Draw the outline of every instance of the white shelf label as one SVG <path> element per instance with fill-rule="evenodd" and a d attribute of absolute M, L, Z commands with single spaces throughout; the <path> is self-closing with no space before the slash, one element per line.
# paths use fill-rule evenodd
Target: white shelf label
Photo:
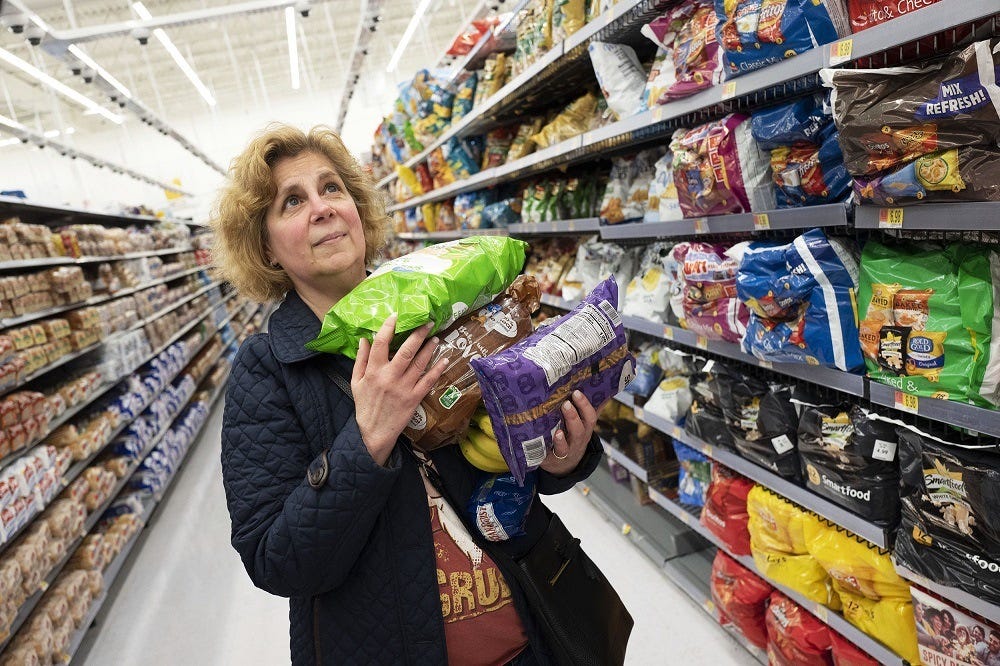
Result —
<path fill-rule="evenodd" d="M 889 441 L 877 439 L 875 445 L 872 458 L 883 461 L 892 462 L 895 458 L 897 443 L 894 441 Z"/>
<path fill-rule="evenodd" d="M 793 449 L 794 445 L 787 435 L 780 435 L 780 436 L 772 439 L 771 442 L 776 452 L 780 455 L 785 453 Z"/>

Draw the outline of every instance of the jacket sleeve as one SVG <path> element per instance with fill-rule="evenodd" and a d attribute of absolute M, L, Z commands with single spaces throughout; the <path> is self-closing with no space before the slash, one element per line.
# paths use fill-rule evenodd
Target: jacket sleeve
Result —
<path fill-rule="evenodd" d="M 330 434 L 329 447 L 315 459 L 284 384 L 282 371 L 263 336 L 254 336 L 242 346 L 236 358 L 227 391 L 222 433 L 222 461 L 223 477 L 232 524 L 232 542 L 256 587 L 280 596 L 315 596 L 340 586 L 360 554 L 401 470 L 400 455 L 395 451 L 384 468 L 376 463 L 364 445 L 353 414 L 341 431 Z M 311 486 L 306 471 L 318 472 L 327 464 L 328 477 L 316 487 Z"/>
<path fill-rule="evenodd" d="M 577 483 L 586 479 L 595 471 L 603 455 L 603 448 L 599 436 L 594 432 L 582 459 L 575 469 L 567 476 L 558 477 L 541 470 L 538 479 L 538 490 L 540 494 L 549 495 L 559 494 L 571 488 Z"/>

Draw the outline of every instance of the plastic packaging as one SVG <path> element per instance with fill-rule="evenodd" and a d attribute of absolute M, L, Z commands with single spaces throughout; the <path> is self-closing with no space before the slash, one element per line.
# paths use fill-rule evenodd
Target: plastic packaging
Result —
<path fill-rule="evenodd" d="M 717 462 L 713 461 L 711 465 L 711 482 L 706 493 L 704 506 L 701 517 L 701 524 L 717 536 L 731 553 L 742 556 L 751 554 L 750 539 L 748 528 L 749 516 L 747 506 L 747 497 L 754 485 L 752 481 Z"/>
<path fill-rule="evenodd" d="M 673 448 L 679 464 L 678 485 L 678 498 L 681 503 L 691 506 L 698 507 L 704 506 L 709 485 L 711 481 L 711 460 L 696 450 L 673 439 Z"/>
<path fill-rule="evenodd" d="M 766 649 L 767 633 L 765 618 L 767 603 L 773 590 L 772 586 L 735 560 L 720 550 L 713 561 L 711 584 L 711 595 L 718 609 L 721 624 L 731 623 L 745 636 L 750 643 L 761 649 Z"/>
<path fill-rule="evenodd" d="M 830 632 L 826 624 L 822 623 L 803 608 L 776 590 L 771 595 L 765 616 L 768 639 L 768 661 L 771 666 L 829 666 L 831 645 Z"/>
<path fill-rule="evenodd" d="M 529 472 L 521 485 L 511 474 L 493 475 L 483 475 L 469 501 L 467 509 L 472 520 L 484 537 L 491 541 L 504 541 L 525 534 L 524 529 L 526 519 L 536 495 L 535 485 L 537 474 Z"/>
<path fill-rule="evenodd" d="M 619 120 L 632 116 L 643 108 L 642 96 L 646 83 L 646 76 L 633 49 L 626 45 L 594 41 L 589 44 L 588 50 L 598 83 L 609 107 Z"/>
<path fill-rule="evenodd" d="M 692 95 L 719 82 L 721 78 L 721 68 L 719 58 L 719 47 L 715 32 L 717 18 L 712 2 L 708 0 L 688 0 L 669 10 L 662 16 L 642 27 L 642 34 L 669 53 L 669 61 L 664 59 L 662 67 L 669 63 L 673 70 L 672 81 L 665 91 L 655 100 L 655 104 L 663 104 Z"/>

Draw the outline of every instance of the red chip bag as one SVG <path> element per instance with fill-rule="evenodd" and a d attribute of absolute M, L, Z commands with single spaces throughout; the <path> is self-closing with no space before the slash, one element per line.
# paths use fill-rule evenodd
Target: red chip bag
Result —
<path fill-rule="evenodd" d="M 831 640 L 829 628 L 803 608 L 781 593 L 775 590 L 770 597 L 770 602 L 765 616 L 768 640 L 767 649 L 769 664 L 773 666 L 832 666 Z"/>
<path fill-rule="evenodd" d="M 833 662 L 835 666 L 878 666 L 879 662 L 870 656 L 853 643 L 833 630 L 829 630 L 832 646 Z"/>
<path fill-rule="evenodd" d="M 701 523 L 720 539 L 731 553 L 738 555 L 747 555 L 751 554 L 748 528 L 747 495 L 753 486 L 753 482 L 713 460 L 712 467 L 712 479 L 706 495 L 706 500 L 701 517 Z"/>
<path fill-rule="evenodd" d="M 761 649 L 767 649 L 767 633 L 765 621 L 766 603 L 774 588 L 750 570 L 720 550 L 713 563 L 711 582 L 711 591 L 712 597 L 719 610 L 722 623 L 730 622 L 753 644 Z"/>

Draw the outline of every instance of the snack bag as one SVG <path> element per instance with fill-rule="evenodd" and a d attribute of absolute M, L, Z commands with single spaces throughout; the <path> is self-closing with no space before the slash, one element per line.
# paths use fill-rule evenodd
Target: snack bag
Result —
<path fill-rule="evenodd" d="M 870 240 L 863 250 L 858 298 L 860 314 L 859 335 L 870 377 L 906 392 L 926 397 L 956 400 L 983 406 L 997 403 L 997 369 L 993 360 L 1000 340 L 993 334 L 994 306 L 1000 281 L 1000 256 L 986 247 L 957 243 L 944 246 L 928 243 L 887 246 Z"/>
<path fill-rule="evenodd" d="M 892 0 L 847 0 L 847 5 L 852 31 L 856 33 L 873 26 L 878 25 L 921 8 L 934 4 L 940 0 L 924 0 L 918 3 L 900 2 Z"/>
<path fill-rule="evenodd" d="M 650 109 L 657 105 L 657 101 L 675 82 L 675 71 L 673 67 L 672 50 L 659 46 L 655 57 L 642 94 L 642 102 L 645 108 Z"/>
<path fill-rule="evenodd" d="M 689 411 L 684 420 L 685 432 L 704 441 L 713 446 L 719 446 L 726 450 L 735 450 L 731 433 L 727 427 L 720 404 L 719 389 L 716 374 L 724 366 L 709 359 L 702 368 L 691 376 L 690 383 L 692 400 Z"/>
<path fill-rule="evenodd" d="M 539 466 L 551 448 L 554 432 L 563 427 L 560 407 L 575 389 L 580 389 L 596 408 L 625 388 L 634 376 L 634 358 L 628 350 L 623 326 L 618 311 L 618 288 L 612 276 L 601 283 L 573 310 L 504 351 L 471 361 L 502 453 L 518 483 L 522 483 L 526 473 Z"/>
<path fill-rule="evenodd" d="M 451 442 L 468 428 L 469 420 L 482 397 L 474 373 L 468 363 L 469 359 L 489 355 L 506 348 L 532 331 L 531 314 L 540 306 L 537 280 L 533 276 L 521 275 L 493 302 L 472 314 L 464 316 L 439 334 L 441 341 L 428 365 L 430 368 L 442 358 L 450 359 L 448 366 L 438 382 L 421 402 L 404 432 L 416 447 L 427 452 Z"/>
<path fill-rule="evenodd" d="M 601 202 L 599 216 L 602 224 L 617 224 L 636 220 L 630 220 L 626 218 L 625 207 L 631 183 L 632 168 L 630 163 L 636 158 L 632 157 L 625 157 L 613 158 L 610 176 Z"/>
<path fill-rule="evenodd" d="M 829 666 L 831 642 L 829 628 L 803 608 L 778 591 L 774 591 L 770 597 L 765 618 L 768 640 L 767 651 L 769 666 Z"/>
<path fill-rule="evenodd" d="M 668 221 L 679 220 L 683 218 L 673 172 L 673 155 L 668 152 L 654 163 L 654 176 L 649 188 L 648 202 L 644 221 Z"/>
<path fill-rule="evenodd" d="M 646 77 L 633 49 L 626 45 L 594 41 L 589 44 L 588 49 L 597 80 L 608 106 L 619 120 L 629 117 L 642 110 L 642 97 L 646 82 Z"/>
<path fill-rule="evenodd" d="M 739 342 L 745 334 L 749 313 L 737 296 L 735 280 L 738 262 L 726 255 L 726 248 L 716 244 L 694 242 L 679 244 L 674 247 L 673 256 L 680 261 L 683 289 L 680 302 L 681 313 L 678 317 L 682 326 L 706 338 L 731 342 Z"/>
<path fill-rule="evenodd" d="M 725 545 L 728 551 L 736 555 L 751 555 L 750 537 L 748 529 L 749 516 L 747 505 L 747 498 L 750 491 L 754 486 L 754 482 L 713 460 L 711 466 L 711 482 L 706 493 L 704 506 L 700 520 L 701 524 L 715 534 Z"/>
<path fill-rule="evenodd" d="M 809 553 L 805 536 L 805 523 L 814 518 L 796 505 L 760 485 L 755 485 L 747 496 L 748 524 L 753 558 L 759 572 L 767 578 L 798 592 L 810 600 L 838 609 L 840 604 L 839 598 L 834 594 L 828 573 Z"/>
<path fill-rule="evenodd" d="M 587 0 L 554 0 L 551 19 L 552 27 L 552 43 L 558 44 L 581 29 L 586 21 L 586 10 Z"/>
<path fill-rule="evenodd" d="M 992 146 L 954 148 L 922 155 L 895 171 L 872 178 L 859 176 L 855 180 L 853 189 L 862 202 L 883 206 L 899 206 L 924 202 L 1000 201 L 1000 184 L 997 179 L 1000 173 L 996 165 L 1000 159 L 1000 150 Z"/>
<path fill-rule="evenodd" d="M 761 649 L 766 649 L 767 633 L 765 618 L 767 602 L 774 588 L 769 584 L 738 562 L 719 549 L 713 562 L 711 580 L 711 590 L 712 598 L 718 608 L 721 624 L 731 623 L 746 637 L 749 642 Z"/>
<path fill-rule="evenodd" d="M 947 664 L 957 666 L 980 666 L 991 658 L 989 642 L 991 634 L 998 631 L 996 625 L 969 614 L 953 604 L 943 600 L 915 586 L 911 586 L 911 591 L 921 664 Z"/>
<path fill-rule="evenodd" d="M 845 638 L 835 631 L 831 629 L 829 632 L 831 640 L 833 662 L 833 666 L 879 666 L 879 662 L 870 656 L 849 640 Z"/>
<path fill-rule="evenodd" d="M 321 330 L 316 339 L 306 344 L 310 350 L 340 353 L 355 359 L 361 336 L 371 340 L 389 314 L 398 313 L 393 349 L 402 343 L 411 331 L 429 321 L 433 321 L 435 331 L 445 328 L 468 311 L 478 309 L 493 299 L 513 282 L 523 266 L 527 243 L 506 237 L 480 236 L 434 245 L 386 262 L 334 305 L 324 318 Z"/>
<path fill-rule="evenodd" d="M 678 478 L 678 498 L 681 503 L 691 506 L 698 507 L 704 506 L 708 489 L 711 479 L 711 460 L 696 450 L 674 439 L 672 443 L 676 458 L 680 464 Z"/>
<path fill-rule="evenodd" d="M 894 556 L 899 563 L 909 569 L 947 586 L 955 587 L 993 604 L 1000 604 L 1000 524 L 996 514 L 1000 503 L 1000 456 L 993 445 L 978 444 L 974 438 L 963 438 L 955 434 L 946 441 L 908 426 L 899 428 L 900 493 L 902 504 L 902 518 L 894 544 Z"/>
<path fill-rule="evenodd" d="M 536 494 L 536 473 L 528 473 L 523 484 L 517 483 L 511 474 L 492 475 L 480 475 L 480 479 L 468 502 L 467 512 L 482 535 L 489 541 L 505 541 L 511 538 L 524 535 L 525 522 Z"/>
<path fill-rule="evenodd" d="M 632 395 L 647 398 L 653 392 L 663 375 L 663 370 L 659 364 L 659 348 L 654 344 L 648 343 L 641 346 L 636 358 L 636 376 L 625 390 Z"/>
<path fill-rule="evenodd" d="M 627 286 L 622 311 L 623 315 L 643 318 L 647 320 L 667 324 L 667 310 L 669 306 L 669 299 L 673 286 L 673 282 L 664 262 L 670 254 L 672 245 L 656 241 L 646 248 L 640 262 L 639 270 Z"/>
<path fill-rule="evenodd" d="M 588 92 L 568 105 L 550 122 L 531 138 L 538 147 L 545 148 L 588 131 L 592 119 L 595 115 L 597 107 L 597 99 L 594 94 Z"/>
<path fill-rule="evenodd" d="M 535 143 L 532 137 L 536 134 L 540 132 L 543 122 L 541 118 L 536 118 L 520 125 L 515 136 L 510 145 L 505 162 L 510 162 L 524 157 L 533 152 L 535 148 Z"/>
<path fill-rule="evenodd" d="M 893 525 L 899 517 L 898 472 L 896 461 L 896 435 L 892 425 L 874 417 L 867 409 L 847 403 L 835 404 L 815 404 L 794 400 L 801 408 L 798 430 L 798 448 L 805 484 L 808 489 L 876 523 Z"/>
<path fill-rule="evenodd" d="M 641 32 L 659 47 L 668 50 L 673 71 L 673 83 L 654 102 L 660 105 L 689 96 L 712 86 L 720 81 L 719 47 L 715 32 L 717 18 L 712 2 L 708 0 L 688 0 L 667 11 L 664 15 L 643 26 Z"/>

